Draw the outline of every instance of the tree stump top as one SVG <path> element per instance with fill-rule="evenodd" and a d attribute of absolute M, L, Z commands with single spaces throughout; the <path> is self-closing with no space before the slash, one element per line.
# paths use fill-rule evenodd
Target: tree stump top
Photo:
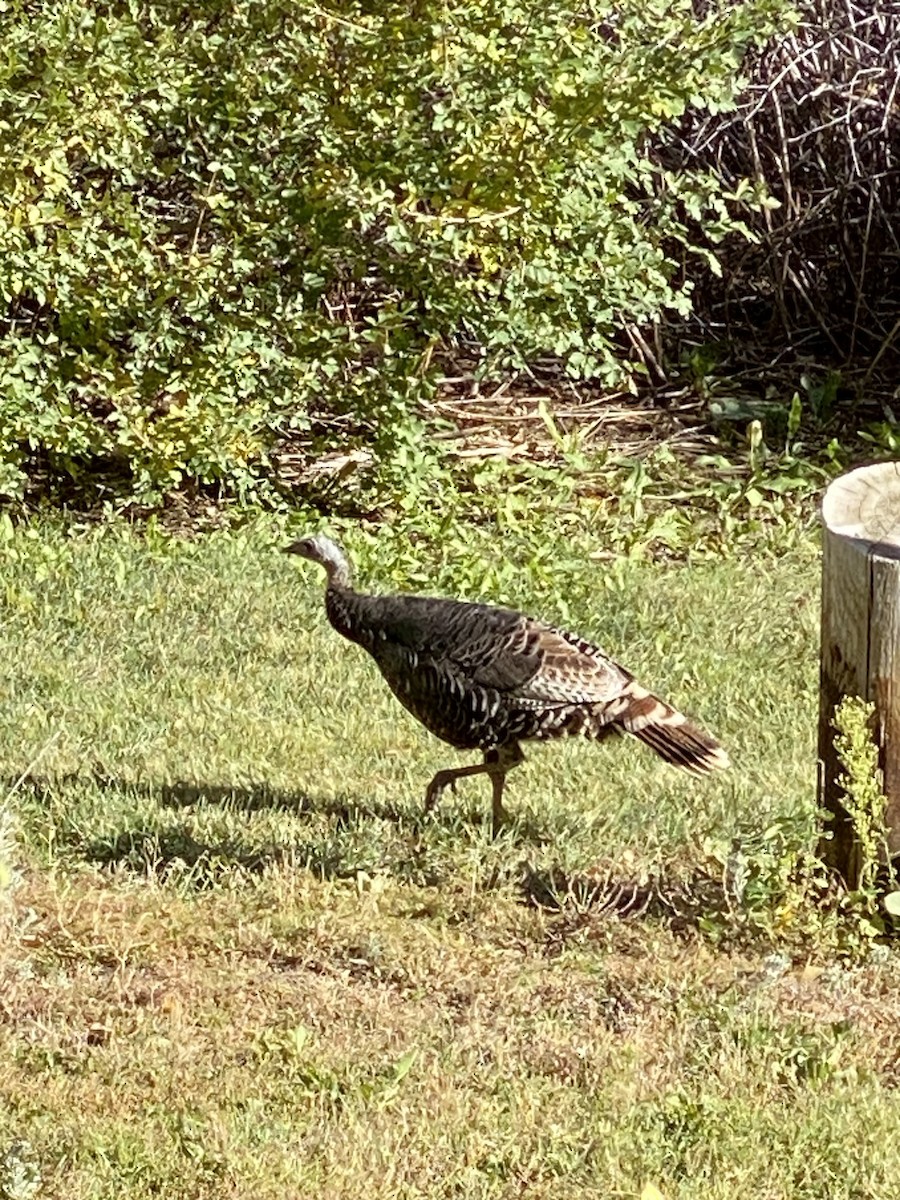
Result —
<path fill-rule="evenodd" d="M 885 557 L 900 558 L 900 462 L 886 462 L 856 469 L 836 479 L 826 491 L 822 506 L 822 517 L 827 528 L 837 536 L 868 543 L 872 551 Z"/>

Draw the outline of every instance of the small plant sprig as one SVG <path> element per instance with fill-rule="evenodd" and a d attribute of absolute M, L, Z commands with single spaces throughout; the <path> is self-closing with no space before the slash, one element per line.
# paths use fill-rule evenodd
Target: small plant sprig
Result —
<path fill-rule="evenodd" d="M 736 925 L 752 935 L 762 934 L 778 946 L 802 948 L 804 955 L 840 956 L 851 959 L 866 958 L 876 940 L 888 930 L 885 914 L 900 915 L 900 891 L 890 863 L 885 822 L 886 801 L 881 784 L 877 747 L 872 733 L 873 705 L 856 697 L 845 697 L 835 710 L 836 749 L 842 770 L 839 781 L 844 793 L 844 804 L 852 826 L 856 851 L 850 886 L 845 886 L 815 851 L 803 842 L 809 835 L 804 823 L 792 818 L 779 819 L 761 833 L 735 842 L 730 848 L 707 849 L 723 868 L 730 902 L 727 920 L 709 919 L 700 926 L 718 942 Z"/>
<path fill-rule="evenodd" d="M 836 753 L 843 770 L 837 781 L 844 794 L 843 802 L 853 827 L 855 852 L 851 873 L 853 888 L 845 898 L 846 904 L 856 910 L 859 920 L 871 922 L 875 934 L 884 932 L 883 910 L 893 914 L 900 913 L 900 892 L 896 891 L 896 878 L 892 867 L 885 820 L 887 800 L 882 789 L 882 780 L 878 760 L 878 750 L 873 734 L 874 704 L 848 695 L 835 709 L 834 721 Z M 884 894 L 885 882 L 891 890 Z"/>

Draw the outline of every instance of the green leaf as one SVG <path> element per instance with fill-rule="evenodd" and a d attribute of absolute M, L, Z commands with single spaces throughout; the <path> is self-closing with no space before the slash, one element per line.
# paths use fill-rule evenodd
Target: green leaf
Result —
<path fill-rule="evenodd" d="M 409 1073 L 417 1058 L 417 1050 L 410 1050 L 400 1057 L 395 1064 L 393 1070 L 393 1082 L 396 1084 L 402 1081 Z"/>

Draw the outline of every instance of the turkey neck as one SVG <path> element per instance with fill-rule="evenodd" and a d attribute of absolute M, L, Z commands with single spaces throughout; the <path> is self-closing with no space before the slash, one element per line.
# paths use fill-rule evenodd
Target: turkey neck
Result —
<path fill-rule="evenodd" d="M 325 600 L 326 612 L 329 620 L 334 629 L 343 636 L 370 650 L 375 641 L 373 631 L 366 621 L 368 603 L 372 597 L 361 595 L 349 587 L 330 584 L 326 589 Z"/>

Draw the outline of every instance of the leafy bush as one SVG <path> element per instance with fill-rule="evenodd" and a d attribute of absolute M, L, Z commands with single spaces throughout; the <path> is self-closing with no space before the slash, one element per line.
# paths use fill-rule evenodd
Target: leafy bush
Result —
<path fill-rule="evenodd" d="M 34 463 L 69 478 L 102 465 L 119 474 L 128 493 L 153 500 L 190 480 L 246 495 L 257 490 L 277 438 L 295 436 L 312 445 L 354 436 L 373 438 L 382 454 L 414 435 L 415 402 L 427 392 L 436 360 L 462 342 L 500 366 L 552 353 L 576 376 L 619 379 L 616 330 L 689 305 L 690 285 L 677 283 L 671 246 L 689 257 L 693 247 L 680 218 L 686 208 L 712 231 L 734 227 L 727 197 L 713 176 L 661 172 L 640 153 L 644 136 L 693 106 L 715 111 L 732 103 L 743 52 L 784 22 L 785 0 L 712 1 L 700 19 L 689 0 L 590 0 L 576 13 L 558 0 L 539 8 L 510 0 L 368 4 L 358 0 L 303 7 L 286 0 L 212 0 L 199 8 L 172 2 L 53 0 L 37 5 L 11 0 L 1 10 L 0 118 L 5 149 L 0 162 L 0 287 L 6 310 L 0 333 L 0 492 L 19 494 Z"/>

